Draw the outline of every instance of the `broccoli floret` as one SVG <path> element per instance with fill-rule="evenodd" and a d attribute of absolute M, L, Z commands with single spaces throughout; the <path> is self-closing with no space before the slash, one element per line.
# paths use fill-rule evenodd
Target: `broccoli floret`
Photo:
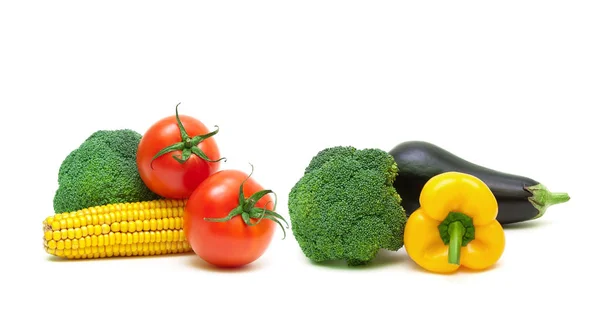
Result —
<path fill-rule="evenodd" d="M 407 217 L 401 203 L 401 199 L 393 186 L 398 170 L 395 160 L 387 153 L 378 149 L 367 149 L 359 150 L 350 146 L 338 146 L 322 150 L 314 156 L 300 179 L 291 189 L 288 199 L 288 205 L 293 234 L 304 254 L 310 259 L 316 262 L 335 260 L 345 260 L 349 266 L 363 265 L 374 259 L 380 249 L 395 251 L 400 249 L 404 245 L 403 234 Z"/>
<path fill-rule="evenodd" d="M 63 160 L 58 173 L 58 188 L 54 197 L 54 209 L 55 213 L 69 212 L 85 208 L 113 203 L 135 202 L 158 199 L 158 195 L 154 193 L 145 185 L 138 172 L 136 160 L 137 148 L 142 137 L 140 133 L 127 129 L 119 130 L 99 130 L 90 135 L 78 148 L 74 150 Z"/>

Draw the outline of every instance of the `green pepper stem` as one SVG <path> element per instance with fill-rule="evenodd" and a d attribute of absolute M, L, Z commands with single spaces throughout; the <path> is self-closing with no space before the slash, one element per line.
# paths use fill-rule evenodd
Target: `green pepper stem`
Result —
<path fill-rule="evenodd" d="M 450 264 L 460 264 L 460 252 L 461 250 L 463 237 L 465 233 L 465 228 L 460 221 L 455 221 L 450 224 L 448 228 L 449 233 L 450 237 L 448 259 Z"/>

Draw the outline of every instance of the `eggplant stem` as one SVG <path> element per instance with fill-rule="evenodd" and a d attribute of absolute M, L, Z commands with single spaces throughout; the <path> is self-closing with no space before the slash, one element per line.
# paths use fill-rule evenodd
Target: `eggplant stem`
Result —
<path fill-rule="evenodd" d="M 553 205 L 564 203 L 570 200 L 569 194 L 562 192 L 552 192 L 548 190 L 545 186 L 541 184 L 535 185 L 524 188 L 533 195 L 527 199 L 532 203 L 532 204 L 538 211 L 538 213 L 533 219 L 539 218 L 543 216 L 548 208 Z"/>

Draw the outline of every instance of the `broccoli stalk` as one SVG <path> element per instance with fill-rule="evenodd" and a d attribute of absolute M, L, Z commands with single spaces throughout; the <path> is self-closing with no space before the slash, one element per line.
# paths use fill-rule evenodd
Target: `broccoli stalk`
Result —
<path fill-rule="evenodd" d="M 76 149 L 71 152 L 63 161 L 60 167 L 58 175 L 58 187 L 53 200 L 55 213 L 69 212 L 85 208 L 113 203 L 135 202 L 158 199 L 161 197 L 148 189 L 142 180 L 138 172 L 136 161 L 137 148 L 142 137 L 140 133 L 127 129 L 120 130 L 102 130 L 94 132 Z"/>
<path fill-rule="evenodd" d="M 304 254 L 312 261 L 319 262 L 334 260 L 345 260 L 349 266 L 365 265 L 373 259 L 381 248 L 397 252 L 404 245 L 403 234 L 407 217 L 401 203 L 401 198 L 392 185 L 399 170 L 392 156 L 380 149 L 365 149 L 361 150 L 348 146 L 338 146 L 325 149 L 314 156 L 302 176 L 289 193 L 288 205 L 293 234 Z"/>

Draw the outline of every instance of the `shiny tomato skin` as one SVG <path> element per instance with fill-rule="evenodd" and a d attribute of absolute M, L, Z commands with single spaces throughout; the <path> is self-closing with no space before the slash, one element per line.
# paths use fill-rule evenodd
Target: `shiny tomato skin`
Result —
<path fill-rule="evenodd" d="M 233 170 L 222 170 L 212 175 L 196 188 L 187 202 L 184 214 L 184 231 L 187 240 L 195 253 L 206 262 L 219 267 L 238 267 L 250 264 L 262 256 L 270 244 L 277 224 L 271 220 L 265 219 L 255 226 L 247 226 L 239 215 L 228 221 L 220 223 L 207 221 L 203 218 L 221 218 L 226 216 L 239 205 L 239 186 L 249 176 L 241 171 Z M 244 195 L 247 199 L 254 193 L 263 189 L 254 179 L 249 178 L 244 185 Z M 274 196 L 266 195 L 257 202 L 256 207 L 272 210 Z M 257 221 L 252 219 L 253 224 Z"/>
<path fill-rule="evenodd" d="M 180 132 L 175 116 L 170 116 L 155 122 L 144 134 L 139 144 L 136 160 L 140 176 L 148 188 L 162 197 L 174 199 L 187 199 L 201 182 L 220 168 L 220 162 L 207 162 L 194 154 L 183 164 L 174 159 L 173 155 L 180 157 L 183 152 L 179 151 L 170 152 L 155 159 L 151 166 L 152 157 L 162 149 L 182 141 Z M 189 137 L 204 135 L 211 131 L 200 121 L 192 117 L 184 115 L 178 115 Z M 221 156 L 216 142 L 213 136 L 197 144 L 199 148 L 212 160 L 218 160 Z"/>

